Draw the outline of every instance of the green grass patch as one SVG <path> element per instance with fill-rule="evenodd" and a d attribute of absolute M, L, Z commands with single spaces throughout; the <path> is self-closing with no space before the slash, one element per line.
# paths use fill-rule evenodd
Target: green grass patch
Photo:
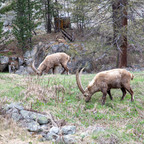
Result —
<path fill-rule="evenodd" d="M 130 101 L 130 94 L 128 93 L 123 101 L 119 100 L 122 96 L 121 90 L 112 90 L 113 101 L 110 100 L 109 96 L 107 96 L 106 103 L 103 107 L 101 104 L 102 92 L 95 93 L 89 103 L 85 103 L 84 99 L 77 86 L 76 83 L 75 75 L 62 75 L 58 74 L 56 75 L 45 75 L 40 77 L 34 76 L 20 76 L 12 74 L 6 74 L 0 73 L 0 92 L 1 100 L 7 97 L 6 101 L 9 103 L 14 101 L 17 102 L 23 102 L 25 106 L 30 107 L 35 110 L 42 111 L 49 111 L 54 115 L 56 119 L 65 119 L 69 123 L 77 125 L 77 131 L 84 129 L 84 133 L 91 125 L 94 129 L 96 125 L 100 125 L 103 130 L 94 132 L 90 129 L 90 134 L 88 140 L 87 139 L 88 136 L 82 136 L 83 140 L 92 143 L 105 143 L 103 142 L 112 143 L 143 143 L 144 135 L 144 98 L 144 87 L 143 89 L 144 81 L 144 72 L 138 72 L 133 74 L 135 75 L 133 82 L 131 80 L 131 85 L 134 92 L 135 99 L 134 103 Z M 81 77 L 84 89 L 96 74 L 84 74 Z"/>

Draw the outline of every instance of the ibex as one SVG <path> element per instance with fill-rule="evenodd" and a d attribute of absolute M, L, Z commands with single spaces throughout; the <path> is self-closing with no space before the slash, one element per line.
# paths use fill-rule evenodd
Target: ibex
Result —
<path fill-rule="evenodd" d="M 107 93 L 108 93 L 111 100 L 113 99 L 113 98 L 110 91 L 113 88 L 120 88 L 123 94 L 121 100 L 123 100 L 126 94 L 126 90 L 127 91 L 130 93 L 131 97 L 131 101 L 135 101 L 134 100 L 133 92 L 130 86 L 130 81 L 133 80 L 133 74 L 132 74 L 128 71 L 124 69 L 114 69 L 97 73 L 95 77 L 93 79 L 89 84 L 85 90 L 83 89 L 80 78 L 80 75 L 82 72 L 84 68 L 80 70 L 80 74 L 79 71 L 76 72 L 76 79 L 79 90 L 80 90 L 85 98 L 85 101 L 88 102 L 89 102 L 93 94 L 99 91 L 101 91 L 103 93 L 102 100 L 102 105 L 106 104 L 105 103 Z"/>
<path fill-rule="evenodd" d="M 48 73 L 49 70 L 52 69 L 54 74 L 55 67 L 61 65 L 64 69 L 62 73 L 62 74 L 66 71 L 68 75 L 69 70 L 68 69 L 67 64 L 70 60 L 70 56 L 65 53 L 61 53 L 63 52 L 59 53 L 55 53 L 47 56 L 46 57 L 42 62 L 37 69 L 35 68 L 34 63 L 34 61 L 31 66 L 34 71 L 37 75 L 43 75 L 41 74 L 45 71 Z"/>

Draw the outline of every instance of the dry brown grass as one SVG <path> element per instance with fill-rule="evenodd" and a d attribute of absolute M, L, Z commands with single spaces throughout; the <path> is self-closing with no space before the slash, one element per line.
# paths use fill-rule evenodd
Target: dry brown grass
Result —
<path fill-rule="evenodd" d="M 48 78 L 47 85 L 41 85 L 42 81 L 42 78 L 39 78 L 39 77 L 35 79 L 31 77 L 27 77 L 25 80 L 26 85 L 24 90 L 21 93 L 21 95 L 25 96 L 23 98 L 24 101 L 27 101 L 27 99 L 32 99 L 29 101 L 33 102 L 37 100 L 43 102 L 47 103 L 48 102 L 53 99 L 54 100 L 57 102 L 55 103 L 59 102 L 63 102 L 65 90 L 64 86 L 60 84 L 56 84 L 52 86 L 49 85 L 50 81 Z M 61 94 L 62 96 L 60 97 L 59 95 Z"/>

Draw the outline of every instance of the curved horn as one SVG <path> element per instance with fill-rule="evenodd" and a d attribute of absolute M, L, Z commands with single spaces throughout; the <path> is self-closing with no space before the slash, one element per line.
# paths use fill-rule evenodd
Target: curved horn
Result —
<path fill-rule="evenodd" d="M 36 69 L 34 64 L 35 62 L 35 60 L 34 60 L 31 66 L 31 67 L 36 74 L 39 74 L 38 70 Z"/>
<path fill-rule="evenodd" d="M 83 93 L 85 92 L 83 88 L 81 83 L 80 76 L 82 72 L 84 69 L 83 67 L 80 71 L 79 73 L 79 70 L 77 70 L 76 75 L 76 79 L 79 90 Z"/>

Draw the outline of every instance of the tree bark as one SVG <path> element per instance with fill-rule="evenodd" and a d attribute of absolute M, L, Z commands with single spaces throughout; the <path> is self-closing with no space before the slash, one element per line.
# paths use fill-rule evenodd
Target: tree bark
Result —
<path fill-rule="evenodd" d="M 60 32 L 60 22 L 59 11 L 57 7 L 56 11 L 55 20 L 55 32 Z M 59 1 L 55 0 L 55 3 L 58 4 L 58 2 Z"/>
<path fill-rule="evenodd" d="M 32 46 L 32 39 L 31 32 L 32 34 L 31 24 L 31 20 L 32 14 L 30 12 L 28 13 L 29 27 L 29 31 L 30 35 L 29 40 L 30 49 Z M 30 0 L 28 0 L 28 11 L 32 11 L 31 10 L 31 5 L 30 7 L 31 3 L 30 5 Z"/>
<path fill-rule="evenodd" d="M 127 44 L 128 46 L 127 41 L 127 23 L 128 25 L 127 20 L 127 2 L 128 4 L 127 0 L 113 0 L 112 8 L 113 12 L 113 32 L 114 30 L 113 38 L 113 42 L 115 47 L 117 48 L 118 52 L 117 58 L 117 62 L 116 66 L 122 68 L 122 67 L 126 67 L 127 65 Z"/>
<path fill-rule="evenodd" d="M 45 5 L 46 11 L 46 27 L 47 33 L 51 33 L 51 13 L 50 4 L 50 0 L 47 0 L 46 7 Z"/>
<path fill-rule="evenodd" d="M 121 60 L 119 62 L 119 66 L 120 68 L 128 66 L 127 65 L 127 49 L 128 45 L 127 40 L 127 24 L 128 26 L 127 17 L 127 0 L 122 0 L 122 3 L 123 7 L 121 8 L 123 8 L 122 12 L 123 10 L 122 17 L 122 33 L 121 37 L 122 41 L 121 46 L 121 52 L 119 56 L 119 60 Z"/>

